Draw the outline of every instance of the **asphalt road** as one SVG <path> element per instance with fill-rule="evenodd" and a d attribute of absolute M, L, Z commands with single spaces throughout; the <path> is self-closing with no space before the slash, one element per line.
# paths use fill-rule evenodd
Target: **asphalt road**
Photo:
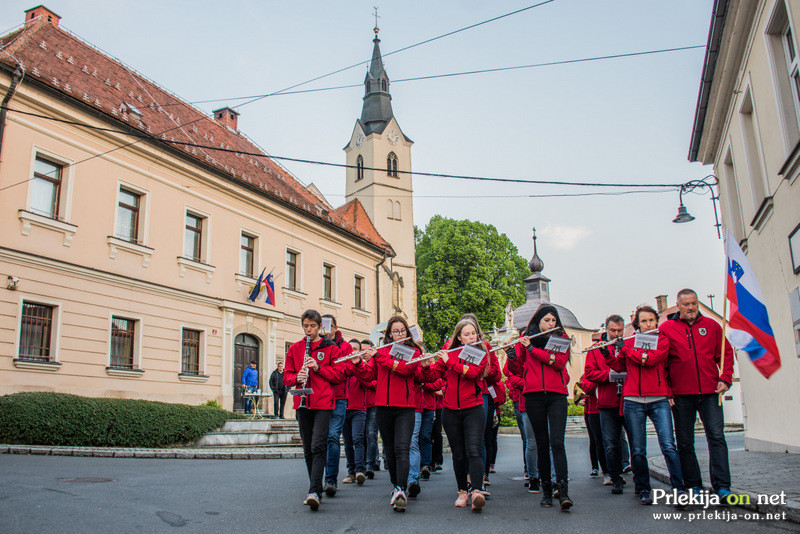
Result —
<path fill-rule="evenodd" d="M 303 460 L 176 460 L 0 455 L 0 530 L 3 534 L 45 532 L 71 533 L 202 532 L 216 533 L 241 532 L 297 533 L 318 532 L 533 532 L 645 532 L 649 534 L 683 532 L 754 532 L 797 532 L 799 526 L 784 522 L 703 520 L 656 520 L 652 514 L 675 512 L 670 506 L 641 507 L 627 484 L 625 495 L 613 497 L 599 479 L 589 479 L 588 438 L 567 438 L 571 479 L 570 493 L 576 505 L 570 513 L 539 507 L 539 495 L 528 495 L 520 482 L 511 479 L 521 475 L 521 444 L 518 436 L 501 436 L 497 472 L 492 476 L 491 497 L 481 515 L 453 507 L 456 490 L 450 466 L 422 483 L 423 491 L 404 514 L 393 513 L 388 505 L 390 487 L 385 470 L 363 486 L 343 485 L 335 498 L 326 498 L 316 514 L 300 504 L 308 487 Z M 730 448 L 742 447 L 742 435 L 729 435 Z M 657 445 L 651 439 L 650 454 L 657 454 Z M 665 487 L 654 481 L 654 487 Z"/>

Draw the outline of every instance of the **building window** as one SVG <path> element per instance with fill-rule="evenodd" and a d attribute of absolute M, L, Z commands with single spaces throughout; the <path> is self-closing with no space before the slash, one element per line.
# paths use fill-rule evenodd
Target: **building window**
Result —
<path fill-rule="evenodd" d="M 364 177 L 364 162 L 363 158 L 360 154 L 357 158 L 356 165 L 356 181 L 362 180 Z"/>
<path fill-rule="evenodd" d="M 788 237 L 793 269 L 794 274 L 800 274 L 800 225 L 797 225 Z"/>
<path fill-rule="evenodd" d="M 287 250 L 286 255 L 286 281 L 288 289 L 298 290 L 298 281 L 297 274 L 299 254 L 295 252 Z"/>
<path fill-rule="evenodd" d="M 356 275 L 354 278 L 354 307 L 360 309 L 364 309 L 363 295 L 364 283 L 364 278 L 360 276 Z"/>
<path fill-rule="evenodd" d="M 205 219 L 203 217 L 187 212 L 185 218 L 184 243 L 184 257 L 198 262 L 202 261 L 203 232 Z"/>
<path fill-rule="evenodd" d="M 800 60 L 798 56 L 795 36 L 789 20 L 786 3 L 782 0 L 776 2 L 766 28 L 766 39 L 771 57 L 769 64 L 772 69 L 773 86 L 776 94 L 778 106 L 778 119 L 782 130 L 786 153 L 790 151 L 800 139 L 800 130 L 799 126 L 800 116 Z"/>
<path fill-rule="evenodd" d="M 323 298 L 326 300 L 333 301 L 333 276 L 334 266 L 327 264 L 323 264 Z"/>
<path fill-rule="evenodd" d="M 19 349 L 19 359 L 42 361 L 51 361 L 51 354 L 54 306 L 23 302 L 22 310 Z"/>
<path fill-rule="evenodd" d="M 43 158 L 37 155 L 34 164 L 34 174 L 32 182 L 30 211 L 34 213 L 55 219 L 60 219 L 59 215 L 61 191 L 63 166 Z"/>
<path fill-rule="evenodd" d="M 395 201 L 394 206 L 394 219 L 399 220 L 403 219 L 402 218 L 401 213 L 401 205 L 399 201 Z"/>
<path fill-rule="evenodd" d="M 117 368 L 134 369 L 135 334 L 136 321 L 134 320 L 117 317 L 112 317 L 111 343 L 110 350 L 110 367 Z"/>
<path fill-rule="evenodd" d="M 745 234 L 740 202 L 738 184 L 732 153 L 729 149 L 724 159 L 721 168 L 721 186 L 727 199 L 727 204 L 728 226 L 738 243 L 745 238 Z"/>
<path fill-rule="evenodd" d="M 240 252 L 239 269 L 241 274 L 252 278 L 254 271 L 254 263 L 256 238 L 242 232 L 240 240 Z"/>
<path fill-rule="evenodd" d="M 387 218 L 390 219 L 394 219 L 394 202 L 391 200 L 387 200 Z"/>
<path fill-rule="evenodd" d="M 754 213 L 758 211 L 767 195 L 767 188 L 763 171 L 763 164 L 756 120 L 754 111 L 751 87 L 746 87 L 742 100 L 742 104 L 739 111 L 747 165 L 750 181 Z"/>
<path fill-rule="evenodd" d="M 387 172 L 388 176 L 393 177 L 398 177 L 398 159 L 394 152 L 390 152 L 387 158 Z"/>
<path fill-rule="evenodd" d="M 117 222 L 116 237 L 130 242 L 139 243 L 139 220 L 141 195 L 120 187 L 117 211 Z"/>
<path fill-rule="evenodd" d="M 200 351 L 201 331 L 184 328 L 182 331 L 182 354 L 181 373 L 185 374 L 200 375 Z"/>

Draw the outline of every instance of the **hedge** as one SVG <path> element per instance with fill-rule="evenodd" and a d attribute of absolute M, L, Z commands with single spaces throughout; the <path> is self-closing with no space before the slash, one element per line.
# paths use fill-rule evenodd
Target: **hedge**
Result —
<path fill-rule="evenodd" d="M 0 442 L 12 444 L 71 446 L 124 447 L 154 448 L 193 442 L 206 433 L 223 425 L 227 419 L 242 417 L 212 406 L 193 406 L 141 400 L 81 397 L 74 395 L 44 392 L 30 392 L 0 396 Z"/>

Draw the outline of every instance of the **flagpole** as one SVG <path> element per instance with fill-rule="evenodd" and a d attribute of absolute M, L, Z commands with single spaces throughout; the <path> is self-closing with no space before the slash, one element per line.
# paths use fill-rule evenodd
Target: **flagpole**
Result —
<path fill-rule="evenodd" d="M 724 281 L 723 285 L 724 291 L 723 295 L 722 332 L 720 355 L 720 367 L 719 372 L 721 377 L 723 373 L 725 361 L 725 351 L 726 331 L 728 322 L 727 319 L 728 302 L 727 293 L 728 261 L 727 245 L 725 246 L 725 262 L 726 264 Z M 718 405 L 722 406 L 723 393 L 719 393 L 718 400 Z M 727 244 L 728 234 L 723 241 L 725 245 Z"/>

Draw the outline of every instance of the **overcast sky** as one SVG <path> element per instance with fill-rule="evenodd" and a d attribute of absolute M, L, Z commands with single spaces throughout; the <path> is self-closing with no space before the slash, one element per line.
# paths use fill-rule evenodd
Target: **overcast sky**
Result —
<path fill-rule="evenodd" d="M 713 168 L 687 162 L 687 155 L 704 55 L 702 49 L 392 84 L 393 110 L 402 129 L 414 142 L 411 167 L 417 171 L 504 178 L 634 183 L 681 183 L 709 175 Z M 232 98 L 274 92 L 371 58 L 374 5 L 378 5 L 383 54 L 530 5 L 535 1 L 489 2 L 461 0 L 387 2 L 378 0 L 345 2 L 50 0 L 45 5 L 63 17 L 61 25 L 189 102 L 222 99 L 196 105 L 204 111 L 245 102 Z M 597 327 L 608 313 L 629 314 L 639 303 L 653 303 L 655 295 L 667 293 L 672 303 L 678 290 L 689 285 L 701 295 L 716 294 L 714 308 L 721 308 L 724 254 L 713 227 L 713 212 L 709 194 L 685 196 L 685 205 L 698 220 L 688 224 L 672 224 L 678 208 L 678 192 L 575 198 L 531 198 L 527 195 L 582 192 L 586 189 L 520 184 L 491 184 L 441 178 L 414 177 L 414 223 L 423 228 L 434 214 L 489 222 L 510 237 L 526 260 L 532 256 L 531 226 L 537 227 L 539 252 L 551 283 L 551 300 L 571 309 L 585 327 Z M 422 76 L 701 45 L 706 43 L 713 0 L 559 0 L 384 58 L 390 80 Z M 240 129 L 270 154 L 344 164 L 343 148 L 361 111 L 365 64 L 300 87 L 306 89 L 355 84 L 355 88 L 270 97 L 241 107 Z M 344 170 L 292 163 L 284 164 L 302 183 L 314 183 L 336 207 L 344 202 Z M 22 22 L 24 10 L 38 5 L 38 1 L 5 0 L 0 8 L 0 30 Z"/>

